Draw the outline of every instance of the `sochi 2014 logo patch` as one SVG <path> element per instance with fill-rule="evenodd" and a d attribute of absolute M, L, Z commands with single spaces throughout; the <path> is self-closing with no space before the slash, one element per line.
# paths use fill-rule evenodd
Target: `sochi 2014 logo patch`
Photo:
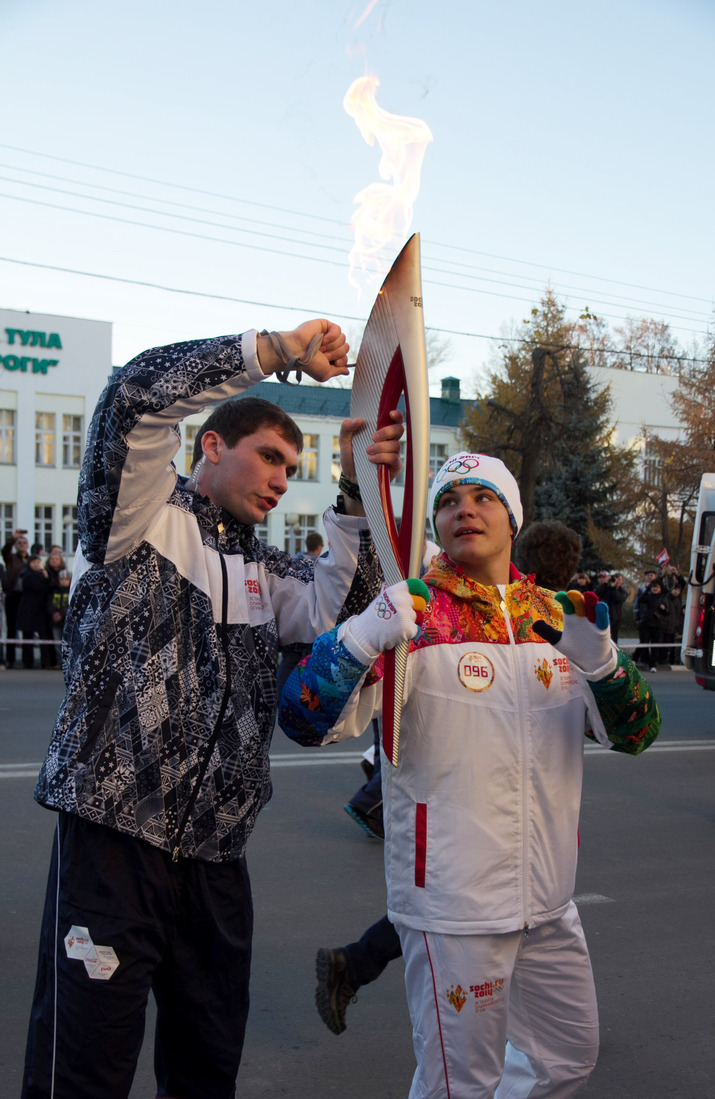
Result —
<path fill-rule="evenodd" d="M 477 1015 L 505 1003 L 504 988 L 504 979 L 495 978 L 468 987 L 474 998 L 474 1010 Z"/>
<path fill-rule="evenodd" d="M 553 671 L 550 663 L 545 657 L 540 660 L 537 660 L 534 666 L 534 672 L 539 682 L 548 690 L 551 684 L 553 677 Z"/>
<path fill-rule="evenodd" d="M 481 652 L 469 652 L 462 656 L 458 665 L 458 673 L 460 681 L 468 690 L 479 693 L 488 689 L 494 681 L 495 672 L 494 666 L 489 658 Z"/>
<path fill-rule="evenodd" d="M 467 1001 L 467 996 L 461 985 L 458 984 L 457 986 L 451 985 L 449 990 L 447 992 L 447 998 L 449 1003 L 459 1014 Z"/>
<path fill-rule="evenodd" d="M 469 984 L 464 989 L 461 984 L 452 984 L 446 992 L 446 996 L 449 1003 L 459 1014 L 468 1001 L 468 996 L 470 992 L 473 998 L 474 1012 L 478 1014 L 504 1003 L 505 999 L 504 992 L 504 979 L 495 978 L 491 980 L 486 980 L 478 984 Z"/>

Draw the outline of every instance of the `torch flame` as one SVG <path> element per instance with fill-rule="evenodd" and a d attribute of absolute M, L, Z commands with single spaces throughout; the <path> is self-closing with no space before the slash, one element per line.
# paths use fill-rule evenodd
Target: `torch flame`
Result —
<path fill-rule="evenodd" d="M 343 103 L 345 110 L 355 121 L 365 141 L 372 146 L 376 138 L 382 152 L 379 168 L 381 178 L 392 183 L 373 183 L 355 195 L 354 204 L 360 205 L 351 219 L 355 242 L 350 254 L 349 282 L 359 290 L 383 280 L 392 258 L 403 246 L 409 234 L 415 202 L 419 192 L 421 168 L 427 144 L 433 140 L 433 135 L 425 122 L 419 119 L 389 114 L 376 103 L 377 76 L 368 75 L 355 80 L 346 93 Z"/>
<path fill-rule="evenodd" d="M 378 1 L 379 0 L 370 0 L 366 9 L 362 13 L 354 25 L 354 29 L 357 29 L 368 17 Z"/>

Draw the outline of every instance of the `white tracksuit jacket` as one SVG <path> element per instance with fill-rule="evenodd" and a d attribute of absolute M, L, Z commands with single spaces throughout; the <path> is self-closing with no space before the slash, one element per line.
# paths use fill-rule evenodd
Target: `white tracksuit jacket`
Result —
<path fill-rule="evenodd" d="M 551 646 L 531 631 L 532 620 L 542 618 L 560 628 L 562 610 L 549 593 L 524 577 L 507 586 L 504 601 L 496 588 L 484 588 L 463 576 L 444 555 L 425 577 L 433 592 L 420 639 L 412 643 L 407 666 L 399 763 L 395 769 L 383 757 L 388 913 L 393 922 L 420 930 L 462 935 L 510 932 L 556 919 L 565 911 L 574 889 L 585 730 L 606 746 L 636 754 L 656 737 L 660 717 L 648 685 L 622 652 L 614 675 L 591 684 Z M 361 734 L 381 711 L 381 659 L 369 676 L 333 632 L 316 641 L 309 665 L 296 671 L 284 691 L 278 719 L 289 736 L 311 746 Z M 453 589 L 456 580 L 459 596 L 438 586 L 444 582 Z"/>

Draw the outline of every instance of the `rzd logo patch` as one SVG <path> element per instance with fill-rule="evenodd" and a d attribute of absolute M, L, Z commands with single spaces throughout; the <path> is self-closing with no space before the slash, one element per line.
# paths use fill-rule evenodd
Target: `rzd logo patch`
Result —
<path fill-rule="evenodd" d="M 489 688 L 494 680 L 494 667 L 490 659 L 482 653 L 476 652 L 471 652 L 466 654 L 459 660 L 458 673 L 460 681 L 468 690 L 475 692 L 481 692 Z"/>

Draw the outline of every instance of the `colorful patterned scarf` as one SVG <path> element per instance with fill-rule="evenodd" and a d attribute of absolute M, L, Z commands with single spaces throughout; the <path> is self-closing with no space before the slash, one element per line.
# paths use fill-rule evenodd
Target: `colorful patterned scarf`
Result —
<path fill-rule="evenodd" d="M 425 582 L 433 589 L 433 598 L 426 611 L 421 636 L 417 641 L 415 647 L 442 642 L 483 641 L 508 644 L 510 640 L 499 590 L 496 586 L 484 586 L 466 576 L 462 568 L 443 553 L 434 562 L 424 577 Z M 558 629 L 562 629 L 562 609 L 547 590 L 537 587 L 532 576 L 522 576 L 517 580 L 506 585 L 504 602 L 517 643 L 528 641 L 538 643 L 542 640 L 531 631 L 534 619 L 544 619 Z"/>

